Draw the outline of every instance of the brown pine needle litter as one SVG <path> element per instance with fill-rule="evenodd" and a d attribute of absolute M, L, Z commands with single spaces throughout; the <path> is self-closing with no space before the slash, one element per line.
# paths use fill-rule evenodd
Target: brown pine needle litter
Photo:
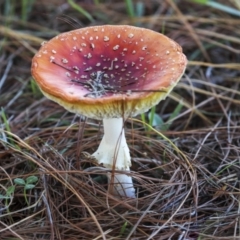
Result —
<path fill-rule="evenodd" d="M 240 239 L 240 136 L 240 18 L 233 14 L 240 12 L 238 1 L 214 1 L 221 5 L 222 9 L 216 8 L 190 0 L 134 1 L 80 1 L 54 0 L 42 1 L 27 0 L 23 1 L 0 1 L 0 240 L 36 240 L 123 239 L 133 240 L 160 239 L 186 240 L 219 239 L 234 240 Z M 98 146 L 103 134 L 101 122 L 74 115 L 43 96 L 32 78 L 30 70 L 32 57 L 39 49 L 42 41 L 46 41 L 60 33 L 84 27 L 104 24 L 119 25 L 124 24 L 147 28 L 165 34 L 180 44 L 189 60 L 187 70 L 179 83 L 167 99 L 158 104 L 154 110 L 136 118 L 129 118 L 125 125 L 126 138 L 131 152 L 132 165 L 130 174 L 133 178 L 136 195 L 136 199 L 116 197 L 109 192 L 106 175 L 110 170 L 98 165 L 91 155 Z"/>

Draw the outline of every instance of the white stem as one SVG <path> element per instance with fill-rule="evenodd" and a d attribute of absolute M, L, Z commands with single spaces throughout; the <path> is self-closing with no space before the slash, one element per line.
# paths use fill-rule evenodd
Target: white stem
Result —
<path fill-rule="evenodd" d="M 111 118 L 109 119 L 103 119 L 104 135 L 102 140 L 97 151 L 93 155 L 98 161 L 101 164 L 107 168 L 111 168 L 112 169 L 129 171 L 131 164 L 131 160 L 128 146 L 125 137 L 124 129 L 123 124 L 123 118 Z M 132 179 L 131 177 L 124 174 L 120 174 L 114 173 L 114 188 L 120 196 L 135 197 L 135 190 L 133 186 Z M 108 178 L 111 179 L 112 174 L 108 174 Z"/>
<path fill-rule="evenodd" d="M 115 173 L 113 171 L 112 175 L 110 172 L 107 176 L 108 176 L 108 180 L 110 184 L 113 182 L 113 191 L 120 196 L 132 198 L 135 198 L 135 190 L 133 186 L 132 177 L 125 174 Z M 110 188 L 111 190 L 111 185 Z"/>

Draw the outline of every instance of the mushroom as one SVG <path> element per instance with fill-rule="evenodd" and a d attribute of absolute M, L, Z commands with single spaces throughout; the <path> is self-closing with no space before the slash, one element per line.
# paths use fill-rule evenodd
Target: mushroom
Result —
<path fill-rule="evenodd" d="M 114 175 L 113 179 L 115 192 L 122 196 L 134 198 L 135 194 L 132 178 L 129 174 L 131 163 L 130 155 L 124 132 L 124 121 L 129 117 L 145 112 L 165 98 L 178 82 L 185 70 L 187 62 L 186 58 L 178 44 L 164 35 L 147 29 L 123 25 L 115 26 L 105 25 L 83 28 L 60 34 L 42 45 L 41 49 L 35 55 L 32 62 L 32 74 L 41 90 L 46 97 L 58 103 L 71 112 L 84 115 L 90 118 L 103 120 L 104 135 L 98 149 L 93 155 L 101 165 L 112 170 Z M 108 174 L 110 180 L 112 175 Z"/>

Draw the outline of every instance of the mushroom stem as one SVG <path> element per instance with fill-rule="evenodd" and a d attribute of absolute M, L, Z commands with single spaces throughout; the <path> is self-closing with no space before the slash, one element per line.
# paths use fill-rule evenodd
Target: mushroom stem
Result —
<path fill-rule="evenodd" d="M 100 163 L 107 168 L 111 168 L 112 169 L 129 171 L 131 164 L 130 152 L 126 141 L 124 129 L 124 122 L 123 118 L 111 118 L 107 119 L 103 119 L 104 135 L 102 140 L 97 151 L 93 155 L 98 161 Z M 132 178 L 125 174 L 115 173 L 114 171 L 108 175 L 109 183 L 113 179 L 115 192 L 121 196 L 125 196 L 135 198 L 135 190 L 133 186 Z"/>

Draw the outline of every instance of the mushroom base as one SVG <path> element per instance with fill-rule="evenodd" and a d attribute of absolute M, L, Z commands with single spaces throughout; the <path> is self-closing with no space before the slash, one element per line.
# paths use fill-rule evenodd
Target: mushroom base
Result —
<path fill-rule="evenodd" d="M 124 126 L 122 118 L 111 118 L 109 119 L 103 119 L 104 135 L 102 140 L 97 151 L 93 155 L 97 160 L 99 164 L 103 164 L 104 167 L 109 168 L 113 170 L 123 170 L 130 171 L 131 162 L 130 153 L 126 140 L 123 126 Z M 108 178 L 113 179 L 114 187 L 115 192 L 121 196 L 126 196 L 131 198 L 135 197 L 135 190 L 133 186 L 132 179 L 131 177 L 125 174 L 113 173 L 114 177 L 112 178 L 112 174 L 109 174 Z"/>
<path fill-rule="evenodd" d="M 115 173 L 114 172 L 108 174 L 108 180 L 110 184 L 110 190 L 111 192 L 113 189 L 113 192 L 120 196 L 132 198 L 135 198 L 135 190 L 133 186 L 133 184 L 132 177 L 125 174 Z M 113 181 L 113 188 L 111 188 L 112 185 L 111 184 Z"/>

